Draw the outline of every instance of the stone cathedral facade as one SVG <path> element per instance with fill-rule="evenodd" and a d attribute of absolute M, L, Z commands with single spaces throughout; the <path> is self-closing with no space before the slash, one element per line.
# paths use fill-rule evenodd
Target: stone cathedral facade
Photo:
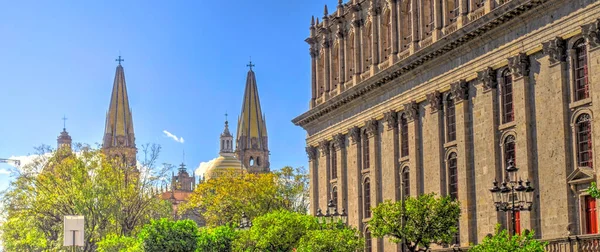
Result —
<path fill-rule="evenodd" d="M 329 14 L 326 6 L 323 18 L 311 21 L 309 39 L 312 77 L 310 82 L 311 96 L 309 110 L 292 120 L 307 131 L 306 150 L 309 159 L 311 212 L 325 208 L 328 200 L 333 199 L 339 207 L 347 210 L 350 224 L 359 228 L 367 239 L 366 251 L 397 251 L 400 247 L 383 239 L 371 239 L 367 223 L 370 217 L 370 207 L 387 200 L 396 200 L 432 192 L 453 197 L 460 201 L 459 234 L 455 242 L 459 247 L 478 243 L 500 223 L 508 229 L 507 213 L 496 212 L 490 191 L 494 180 L 503 181 L 508 160 L 514 160 L 521 178 L 529 178 L 536 189 L 532 211 L 519 213 L 518 230 L 534 230 L 539 239 L 557 239 L 598 233 L 597 204 L 585 191 L 591 183 L 596 181 L 600 147 L 600 123 L 594 118 L 600 115 L 600 73 L 600 28 L 600 1 L 587 0 L 354 0 L 346 3 L 340 1 L 335 12 Z"/>

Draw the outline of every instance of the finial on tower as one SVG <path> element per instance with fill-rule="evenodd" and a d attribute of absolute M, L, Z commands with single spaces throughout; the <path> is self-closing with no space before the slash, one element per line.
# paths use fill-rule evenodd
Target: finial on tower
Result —
<path fill-rule="evenodd" d="M 121 64 L 121 62 L 125 60 L 121 57 L 120 53 L 117 59 L 114 60 L 117 61 L 120 66 Z"/>
<path fill-rule="evenodd" d="M 63 121 L 63 131 L 67 130 L 66 129 L 66 121 L 68 118 L 67 119 L 65 115 L 64 114 L 62 119 Z"/>
<path fill-rule="evenodd" d="M 310 22 L 311 27 L 315 25 L 315 21 L 314 14 L 311 19 L 311 24 Z"/>
<path fill-rule="evenodd" d="M 319 19 L 317 16 L 316 20 L 316 24 L 318 27 L 319 23 Z"/>
<path fill-rule="evenodd" d="M 324 7 L 324 17 L 325 19 L 328 15 L 328 9 L 326 4 Z"/>
<path fill-rule="evenodd" d="M 250 68 L 251 71 L 254 66 L 255 66 L 252 62 L 251 57 L 250 58 L 249 64 L 245 65 Z"/>
<path fill-rule="evenodd" d="M 343 5 L 343 0 L 339 0 L 338 3 L 339 5 Z"/>
<path fill-rule="evenodd" d="M 224 114 L 225 116 L 225 120 L 226 118 L 225 123 L 227 126 L 228 122 L 228 114 L 226 110 L 226 113 Z"/>

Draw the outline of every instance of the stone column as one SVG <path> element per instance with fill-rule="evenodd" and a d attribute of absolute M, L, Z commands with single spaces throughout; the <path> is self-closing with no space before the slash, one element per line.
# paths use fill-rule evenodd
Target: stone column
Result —
<path fill-rule="evenodd" d="M 362 168 L 362 161 L 361 152 L 362 146 L 360 128 L 355 126 L 350 128 L 348 133 L 349 137 L 349 145 L 347 149 L 348 155 L 347 169 L 346 169 L 348 180 L 348 206 L 347 210 L 348 214 L 349 225 L 356 227 L 362 232 L 363 228 L 362 220 L 363 218 L 362 203 L 362 176 L 361 172 Z"/>
<path fill-rule="evenodd" d="M 315 215 L 319 206 L 319 194 L 318 171 L 318 167 L 317 148 L 312 146 L 306 146 L 306 152 L 308 156 L 309 162 L 309 185 L 310 191 L 309 189 L 310 205 L 310 214 Z"/>
<path fill-rule="evenodd" d="M 457 18 L 457 29 L 459 29 L 468 23 L 468 15 L 467 17 L 468 11 L 468 0 L 460 0 L 459 3 L 459 14 Z"/>
<path fill-rule="evenodd" d="M 424 180 L 428 182 L 424 186 L 424 191 L 427 193 L 434 192 L 442 196 L 446 191 L 444 171 L 444 137 L 443 132 L 444 120 L 442 110 L 441 112 L 443 96 L 437 91 L 431 93 L 427 94 L 427 98 L 429 105 L 429 115 L 423 119 L 423 148 L 425 153 L 427 154 L 423 161 Z"/>
<path fill-rule="evenodd" d="M 399 21 L 398 0 L 388 0 L 388 3 L 390 7 L 391 14 L 390 16 L 391 24 L 390 29 L 391 27 L 391 48 L 392 52 L 391 53 L 393 60 L 394 63 L 396 59 L 396 55 L 399 51 L 399 38 L 400 40 L 399 31 Z"/>
<path fill-rule="evenodd" d="M 311 45 L 310 51 L 311 61 L 311 90 L 312 88 L 311 97 L 310 108 L 314 107 L 315 106 L 315 102 L 317 95 L 318 90 L 317 81 L 317 62 L 318 52 L 316 48 Z"/>
<path fill-rule="evenodd" d="M 521 53 L 508 59 L 509 63 L 508 65 L 512 75 L 513 80 L 514 124 L 515 122 L 514 130 L 516 134 L 516 165 L 519 169 L 518 174 L 520 178 L 527 178 L 532 181 L 532 185 L 539 189 L 539 182 L 533 160 L 535 144 L 532 138 L 532 121 L 531 116 L 532 112 L 530 79 L 529 75 L 530 65 L 529 57 L 524 53 Z M 521 226 L 522 230 L 529 229 L 539 230 L 537 223 L 539 220 L 538 215 L 539 207 L 533 207 L 532 212 L 521 212 Z M 539 190 L 534 191 L 534 205 L 539 206 Z"/>
<path fill-rule="evenodd" d="M 421 23 L 421 21 L 419 17 L 419 8 L 417 8 L 418 4 L 422 3 L 421 2 L 420 0 L 412 0 L 411 5 L 411 21 L 412 29 L 411 27 L 412 37 L 412 43 L 410 47 L 410 54 L 413 54 L 417 49 L 418 42 L 420 38 L 419 34 L 421 29 L 419 28 Z"/>
<path fill-rule="evenodd" d="M 324 94 L 326 99 L 328 99 L 329 95 L 330 90 L 331 92 L 331 52 L 331 42 L 328 38 L 327 35 L 324 35 L 323 38 L 324 58 L 325 56 L 324 63 L 324 78 L 323 78 L 325 89 Z"/>
<path fill-rule="evenodd" d="M 354 31 L 354 57 L 353 80 L 353 86 L 357 85 L 360 80 L 360 74 L 362 67 L 362 49 L 360 45 L 360 40 L 362 36 L 362 30 L 361 28 L 362 24 L 362 20 L 356 17 L 352 23 Z M 355 17 L 358 16 L 358 11 L 355 11 Z M 352 8 L 357 9 L 358 7 Z"/>
<path fill-rule="evenodd" d="M 347 185 L 346 164 L 347 159 L 346 154 L 346 136 L 340 133 L 333 136 L 333 145 L 335 149 L 335 153 L 337 162 L 337 167 L 333 168 L 337 170 L 338 177 L 337 177 L 338 201 L 339 202 L 335 202 L 340 213 L 342 209 L 347 209 L 348 207 L 347 203 L 348 191 Z"/>
<path fill-rule="evenodd" d="M 330 142 L 326 140 L 322 140 L 324 141 L 319 142 L 319 151 L 320 153 L 318 163 L 319 164 L 318 169 L 318 174 L 319 192 L 318 205 L 324 207 L 320 210 L 324 211 L 331 194 L 329 167 L 330 165 Z"/>
<path fill-rule="evenodd" d="M 338 61 L 338 69 L 339 67 L 338 76 L 338 81 L 339 83 L 338 88 L 338 92 L 336 93 L 340 94 L 344 89 L 346 70 L 346 65 L 345 67 L 346 59 L 345 61 L 346 42 L 345 35 L 346 35 L 343 29 L 342 24 L 338 24 L 338 30 L 336 34 L 337 38 L 339 42 Z"/>
<path fill-rule="evenodd" d="M 493 180 L 502 181 L 502 174 L 500 162 L 501 157 L 497 130 L 499 117 L 497 106 L 498 101 L 497 82 L 497 72 L 493 69 L 488 67 L 478 73 L 478 83 L 476 94 L 472 99 L 473 107 L 473 155 L 474 165 L 477 170 L 475 178 L 474 177 L 476 191 L 481 192 L 476 203 L 477 212 L 476 212 L 478 243 L 482 241 L 486 234 L 493 234 L 496 224 L 501 222 L 503 214 L 499 215 L 494 206 L 491 193 L 489 193 Z"/>
<path fill-rule="evenodd" d="M 435 0 L 437 1 L 434 1 L 434 11 L 433 15 L 434 21 L 434 26 L 432 30 L 432 42 L 434 42 L 441 38 L 442 34 L 441 30 L 443 26 L 443 17 L 442 4 L 439 0 Z"/>
<path fill-rule="evenodd" d="M 384 121 L 386 125 L 382 133 L 381 150 L 381 160 L 382 174 L 387 175 L 382 178 L 383 200 L 395 200 L 401 196 L 397 194 L 400 183 L 396 174 L 399 172 L 398 163 L 399 156 L 398 125 L 398 112 L 391 110 L 384 114 Z"/>
<path fill-rule="evenodd" d="M 558 37 L 542 44 L 544 52 L 548 57 L 539 60 L 539 76 L 536 82 L 544 84 L 544 88 L 535 88 L 535 101 L 537 124 L 536 136 L 538 148 L 537 156 L 539 178 L 553 177 L 553 180 L 543 179 L 539 181 L 539 187 L 535 189 L 539 191 L 540 201 L 543 206 L 553 206 L 541 208 L 541 216 L 545 216 L 540 223 L 541 232 L 545 238 L 556 238 L 563 237 L 570 222 L 575 224 L 574 214 L 570 213 L 570 207 L 575 207 L 571 193 L 567 186 L 558 186 L 567 184 L 567 178 L 572 170 L 569 158 L 571 139 L 570 117 L 568 93 L 569 88 L 567 72 L 566 53 L 566 41 Z M 552 146 L 552 148 L 539 148 L 545 146 Z M 554 154 L 561 153 L 561 155 Z"/>
<path fill-rule="evenodd" d="M 419 105 L 414 101 L 412 101 L 404 105 L 405 114 L 407 118 L 408 124 L 409 144 L 410 184 L 410 188 L 411 196 L 415 197 L 420 195 L 423 193 L 422 176 L 422 171 L 420 155 L 421 149 L 420 142 L 419 109 Z"/>
<path fill-rule="evenodd" d="M 474 174 L 471 159 L 472 152 L 470 135 L 471 123 L 469 116 L 469 105 L 468 94 L 469 88 L 465 80 L 461 80 L 451 85 L 451 92 L 455 103 L 456 133 L 457 163 L 458 193 L 458 198 L 461 207 L 460 226 L 460 238 L 461 246 L 467 246 L 471 243 L 477 240 L 475 231 L 477 222 L 476 216 L 474 184 L 473 185 Z M 484 195 L 489 192 L 482 192 Z"/>
<path fill-rule="evenodd" d="M 365 127 L 367 136 L 369 139 L 369 165 L 370 163 L 369 171 L 371 180 L 372 204 L 372 208 L 373 207 L 380 203 L 382 198 L 381 195 L 382 182 L 381 181 L 381 160 L 380 156 L 381 152 L 380 147 L 381 136 L 379 134 L 379 123 L 376 119 L 372 119 L 365 122 Z"/>

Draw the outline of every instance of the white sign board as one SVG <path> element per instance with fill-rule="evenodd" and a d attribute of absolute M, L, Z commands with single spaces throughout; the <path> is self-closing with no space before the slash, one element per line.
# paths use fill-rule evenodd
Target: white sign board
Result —
<path fill-rule="evenodd" d="M 77 246 L 84 247 L 84 216 L 64 216 L 64 241 L 63 246 Z"/>

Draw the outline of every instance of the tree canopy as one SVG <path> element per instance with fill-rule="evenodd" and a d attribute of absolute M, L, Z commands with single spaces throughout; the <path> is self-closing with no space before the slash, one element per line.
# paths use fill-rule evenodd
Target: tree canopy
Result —
<path fill-rule="evenodd" d="M 157 220 L 152 220 L 150 224 L 146 225 L 141 231 L 138 236 L 142 243 L 143 250 L 147 252 L 177 252 L 188 251 L 192 252 L 196 250 L 198 246 L 196 238 L 198 230 L 197 224 L 191 220 L 185 220 L 173 221 L 164 218 Z"/>
<path fill-rule="evenodd" d="M 417 198 L 408 197 L 404 202 L 404 206 L 402 201 L 392 202 L 388 200 L 372 209 L 372 217 L 368 224 L 374 237 L 388 237 L 393 243 L 400 243 L 405 239 L 407 248 L 411 251 L 415 251 L 420 247 L 427 249 L 433 243 L 450 243 L 457 231 L 457 225 L 460 214 L 460 210 L 459 203 L 447 196 L 438 198 L 434 193 L 421 195 Z"/>
<path fill-rule="evenodd" d="M 497 225 L 494 236 L 489 237 L 485 237 L 481 243 L 469 249 L 469 252 L 544 252 L 546 244 L 534 239 L 534 232 L 526 232 L 510 236 L 506 229 L 502 230 L 500 229 L 500 225 Z"/>

